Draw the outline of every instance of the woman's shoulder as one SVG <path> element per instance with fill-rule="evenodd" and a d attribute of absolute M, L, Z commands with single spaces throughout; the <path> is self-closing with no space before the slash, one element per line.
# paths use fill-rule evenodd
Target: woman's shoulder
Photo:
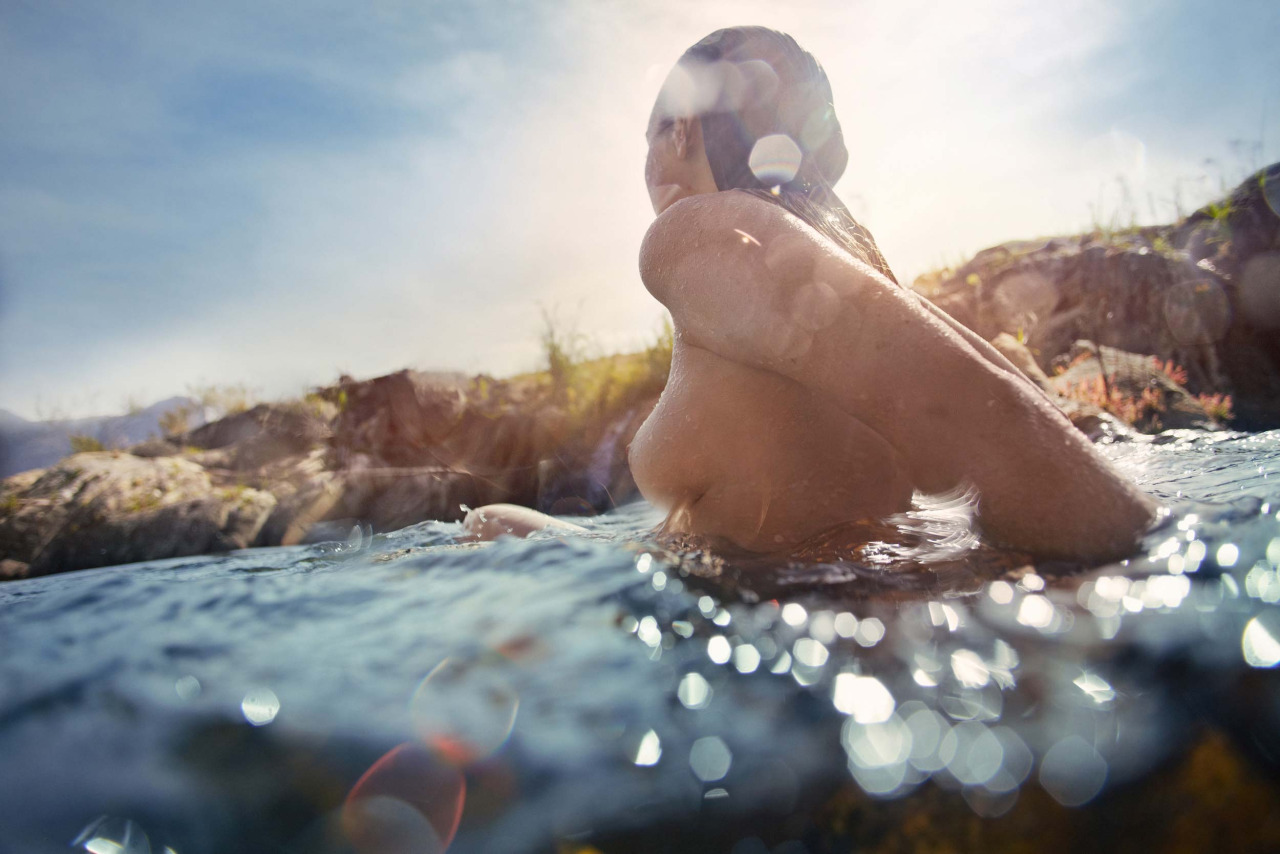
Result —
<path fill-rule="evenodd" d="M 647 290 L 670 308 L 668 297 L 682 276 L 694 275 L 701 283 L 712 279 L 721 272 L 740 282 L 744 274 L 753 274 L 776 285 L 810 280 L 819 269 L 830 279 L 855 269 L 861 279 L 874 272 L 782 205 L 747 191 L 733 190 L 692 196 L 678 201 L 659 215 L 646 233 L 640 252 L 640 273 Z"/>
<path fill-rule="evenodd" d="M 674 203 L 654 220 L 641 244 L 640 267 L 642 278 L 652 292 L 663 277 L 694 256 L 709 253 L 716 257 L 731 249 L 740 248 L 760 250 L 779 244 L 779 240 L 791 247 L 805 246 L 816 251 L 827 251 L 825 239 L 800 219 L 779 205 L 744 191 L 731 190 L 691 196 Z"/>
<path fill-rule="evenodd" d="M 671 205 L 655 219 L 646 236 L 646 243 L 651 240 L 725 237 L 729 240 L 750 240 L 753 236 L 746 228 L 753 227 L 762 232 L 781 229 L 791 231 L 807 227 L 804 222 L 781 206 L 752 193 L 736 190 L 700 194 L 684 198 Z"/>

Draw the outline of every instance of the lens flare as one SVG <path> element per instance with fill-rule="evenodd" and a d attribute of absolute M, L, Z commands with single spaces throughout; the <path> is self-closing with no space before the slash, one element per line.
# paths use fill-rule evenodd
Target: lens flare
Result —
<path fill-rule="evenodd" d="M 519 706 L 519 697 L 493 665 L 488 665 L 482 659 L 448 658 L 435 667 L 416 689 L 410 701 L 410 712 L 415 732 L 423 743 L 433 746 L 456 764 L 468 764 L 493 755 L 503 746 L 513 729 Z"/>
<path fill-rule="evenodd" d="M 348 795 L 341 813 L 342 829 L 359 854 L 392 851 L 409 851 L 438 854 L 446 850 L 456 833 L 466 799 L 466 780 L 454 765 L 421 745 L 406 742 L 385 754 L 359 780 Z"/>
<path fill-rule="evenodd" d="M 748 159 L 748 165 L 755 177 L 767 186 L 786 184 L 795 178 L 801 165 L 803 156 L 799 147 L 787 134 L 773 134 L 760 138 L 754 145 Z"/>

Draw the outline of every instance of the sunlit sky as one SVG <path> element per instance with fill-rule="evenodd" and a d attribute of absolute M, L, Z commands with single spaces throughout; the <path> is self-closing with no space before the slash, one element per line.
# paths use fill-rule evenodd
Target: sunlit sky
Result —
<path fill-rule="evenodd" d="M 561 2 L 164 2 L 5 0 L 0 18 L 0 406 L 28 417 L 119 412 L 129 398 L 146 404 L 198 384 L 247 384 L 266 398 L 295 395 L 344 371 L 362 378 L 405 367 L 508 374 L 537 367 L 542 308 L 582 330 L 600 352 L 637 348 L 654 333 L 662 313 L 637 278 L 636 250 L 652 215 L 642 178 L 647 113 L 667 69 L 687 46 L 721 25 L 759 23 L 788 31 L 825 63 L 852 158 L 837 191 L 874 234 L 901 281 L 1004 240 L 1082 230 L 1092 222 L 1162 222 L 1211 198 L 1222 184 L 1280 156 L 1280 2 L 1253 2 L 940 2 L 828 0 L 795 3 L 572 0 Z"/>

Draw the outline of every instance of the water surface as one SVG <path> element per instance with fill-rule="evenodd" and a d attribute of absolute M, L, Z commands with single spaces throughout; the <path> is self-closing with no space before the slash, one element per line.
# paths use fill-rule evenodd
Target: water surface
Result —
<path fill-rule="evenodd" d="M 902 834 L 908 817 L 939 802 L 994 823 L 1031 798 L 1093 815 L 1136 795 L 1212 731 L 1263 778 L 1280 768 L 1280 488 L 1280 434 L 1179 433 L 1103 446 L 1104 454 L 1173 510 L 1133 560 L 1092 570 L 989 559 L 946 519 L 919 517 L 910 573 L 893 572 L 895 542 L 846 560 L 743 561 L 704 552 L 676 554 L 645 535 L 659 519 L 642 503 L 587 521 L 589 535 L 461 547 L 456 525 L 433 522 L 344 543 L 168 560 L 0 585 L 0 850 L 61 851 L 73 842 L 92 851 L 315 851 L 384 850 L 495 852 L 621 850 L 839 851 Z M 1171 809 L 1144 818 L 1154 834 L 1177 817 Z M 867 803 L 878 804 L 883 828 L 867 824 Z"/>

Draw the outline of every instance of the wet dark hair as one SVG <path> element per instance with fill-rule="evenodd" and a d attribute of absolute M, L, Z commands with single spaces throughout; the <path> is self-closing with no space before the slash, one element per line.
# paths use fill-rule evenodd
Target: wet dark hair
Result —
<path fill-rule="evenodd" d="M 742 190 L 782 206 L 857 258 L 869 264 L 891 280 L 897 281 L 868 231 L 856 221 L 832 189 L 849 160 L 842 132 L 834 111 L 829 81 L 819 62 L 790 36 L 767 28 L 750 26 L 719 29 L 688 49 L 676 65 L 693 79 L 692 113 L 700 119 L 707 156 L 718 190 Z M 799 154 L 798 169 L 752 169 L 752 153 L 760 139 L 784 134 L 789 140 L 770 140 L 765 146 L 793 153 L 787 167 L 795 167 L 794 154 Z"/>

